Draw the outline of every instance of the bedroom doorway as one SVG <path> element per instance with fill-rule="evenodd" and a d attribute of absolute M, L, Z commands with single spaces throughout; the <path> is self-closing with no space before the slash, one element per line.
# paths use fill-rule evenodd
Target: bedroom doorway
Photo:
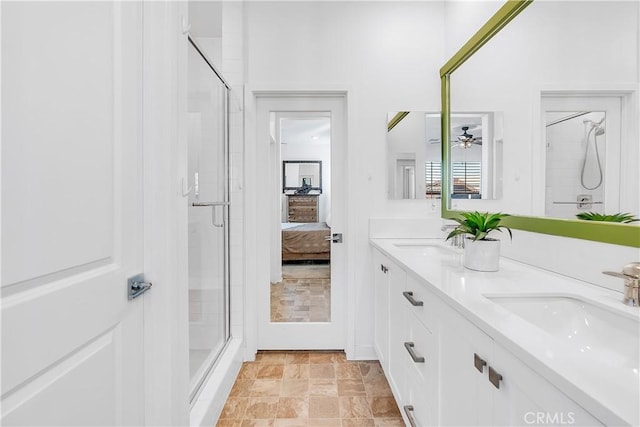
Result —
<path fill-rule="evenodd" d="M 280 249 L 272 252 L 270 292 L 270 322 L 329 322 L 331 318 L 331 242 L 326 238 L 330 236 L 331 166 L 331 118 L 329 112 L 270 112 L 270 126 L 275 140 L 276 164 L 282 171 L 278 187 L 281 210 L 280 218 L 281 232 L 272 236 L 272 247 Z"/>
<path fill-rule="evenodd" d="M 290 96 L 256 97 L 258 147 L 265 150 L 263 159 L 268 160 L 268 191 L 263 192 L 265 210 L 258 221 L 266 228 L 264 247 L 258 242 L 258 247 L 268 248 L 268 266 L 262 271 L 258 271 L 258 348 L 263 350 L 341 349 L 345 349 L 346 244 L 331 241 L 333 233 L 343 233 L 346 222 L 344 185 L 336 186 L 332 182 L 345 182 L 346 110 L 344 96 L 294 95 Z"/>

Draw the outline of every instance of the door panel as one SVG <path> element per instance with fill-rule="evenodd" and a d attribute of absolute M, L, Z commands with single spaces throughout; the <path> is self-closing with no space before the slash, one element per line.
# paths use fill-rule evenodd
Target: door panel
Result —
<path fill-rule="evenodd" d="M 189 45 L 188 62 L 188 167 L 190 192 L 188 201 L 189 322 L 190 382 L 193 397 L 229 337 L 228 324 L 228 208 L 229 193 L 228 188 L 227 89 L 193 45 Z"/>
<path fill-rule="evenodd" d="M 2 328 L 2 423 L 14 425 L 87 425 L 144 424 L 143 351 L 143 297 L 129 302 L 127 298 L 127 278 L 142 271 L 143 252 L 141 142 L 140 138 L 142 47 L 139 31 L 142 21 L 141 4 L 102 2 L 2 2 Z"/>
<path fill-rule="evenodd" d="M 346 97 L 340 93 L 326 93 L 313 95 L 280 93 L 272 95 L 262 94 L 256 97 L 256 108 L 257 139 L 256 156 L 258 160 L 256 190 L 257 225 L 255 258 L 256 262 L 258 314 L 258 349 L 344 349 L 346 345 L 346 318 L 345 311 L 347 272 L 347 248 L 349 237 L 346 227 L 346 143 Z M 331 219 L 331 233 L 343 233 L 343 243 L 331 243 L 330 322 L 293 322 L 271 321 L 270 276 L 271 251 L 277 250 L 271 239 L 280 239 L 281 207 L 280 200 L 282 167 L 271 143 L 270 128 L 271 115 L 279 112 L 294 113 L 305 113 L 316 112 L 330 117 L 331 162 L 330 169 L 331 195 L 330 199 Z"/>

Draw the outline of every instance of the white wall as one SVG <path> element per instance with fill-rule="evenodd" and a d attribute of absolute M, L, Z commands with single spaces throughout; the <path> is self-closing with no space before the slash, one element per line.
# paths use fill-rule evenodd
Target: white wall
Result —
<path fill-rule="evenodd" d="M 368 242 L 368 218 L 372 216 L 426 216 L 433 208 L 432 216 L 437 217 L 439 210 L 438 200 L 432 206 L 424 201 L 388 201 L 386 195 L 386 119 L 388 111 L 440 111 L 440 87 L 438 71 L 443 62 L 443 4 L 436 2 L 250 2 L 246 2 L 247 83 L 251 88 L 310 89 L 348 89 L 349 119 L 349 170 L 348 193 L 349 226 L 346 235 L 354 262 L 350 267 L 349 281 L 354 288 L 357 307 L 351 300 L 350 305 L 355 311 L 355 357 L 373 357 L 373 311 L 370 250 Z"/>

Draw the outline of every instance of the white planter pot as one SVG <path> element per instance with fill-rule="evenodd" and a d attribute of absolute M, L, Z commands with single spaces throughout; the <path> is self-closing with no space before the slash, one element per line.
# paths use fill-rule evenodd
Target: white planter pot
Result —
<path fill-rule="evenodd" d="M 464 260 L 463 264 L 467 268 L 478 271 L 483 271 L 487 272 L 498 271 L 499 267 L 500 247 L 500 240 L 479 240 L 475 241 L 469 238 L 465 239 L 464 256 Z"/>

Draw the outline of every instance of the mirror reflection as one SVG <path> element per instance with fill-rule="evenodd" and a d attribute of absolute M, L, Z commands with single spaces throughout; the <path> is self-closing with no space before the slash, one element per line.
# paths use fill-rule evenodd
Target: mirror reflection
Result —
<path fill-rule="evenodd" d="M 439 113 L 417 112 L 390 112 L 388 116 L 387 148 L 388 152 L 388 193 L 390 199 L 441 199 L 441 122 Z M 453 199 L 492 199 L 501 197 L 503 152 L 502 129 L 502 114 L 498 112 L 483 112 L 479 113 L 453 113 L 451 119 L 451 139 L 448 144 L 451 150 L 450 165 L 452 172 L 449 197 Z"/>
<path fill-rule="evenodd" d="M 501 111 L 502 135 L 495 139 L 504 141 L 503 150 L 501 197 L 475 197 L 459 198 L 454 194 L 447 195 L 448 209 L 500 211 L 520 215 L 575 219 L 578 214 L 588 212 L 608 214 L 629 213 L 636 217 L 640 214 L 640 174 L 637 165 L 640 155 L 638 97 L 638 56 L 639 3 L 620 1 L 552 2 L 536 1 L 450 75 L 451 111 Z M 457 31 L 457 22 L 463 23 L 467 16 L 451 16 L 450 32 Z M 449 153 L 453 160 L 461 152 L 451 144 Z M 452 129 L 452 140 L 464 134 L 464 129 Z M 465 123 L 475 138 L 473 123 Z"/>
<path fill-rule="evenodd" d="M 441 150 L 439 132 L 440 134 L 440 115 L 435 113 L 419 112 L 389 112 L 387 118 L 388 198 L 393 199 L 441 199 Z"/>
<path fill-rule="evenodd" d="M 289 190 L 296 192 L 299 194 L 306 193 L 312 190 L 316 190 L 322 193 L 322 161 L 306 160 L 283 160 L 283 192 L 285 193 Z"/>

